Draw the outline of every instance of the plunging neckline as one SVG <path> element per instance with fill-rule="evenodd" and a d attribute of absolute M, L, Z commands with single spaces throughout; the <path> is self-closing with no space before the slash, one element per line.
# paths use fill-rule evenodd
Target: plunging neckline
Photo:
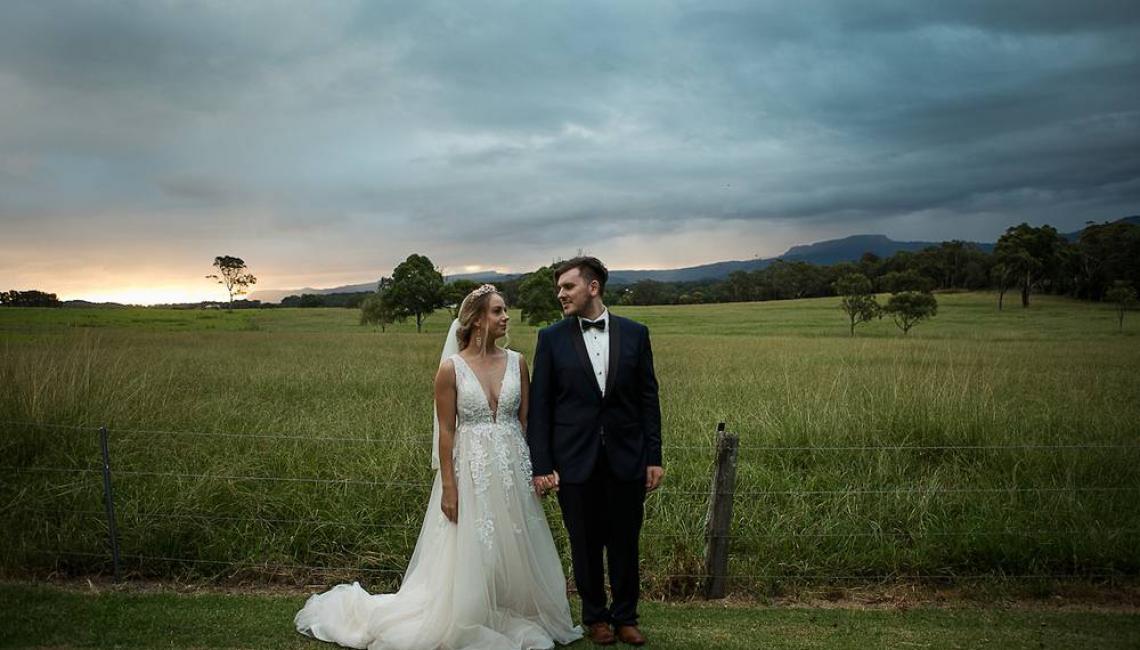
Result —
<path fill-rule="evenodd" d="M 498 416 L 498 409 L 501 403 L 502 394 L 510 363 L 510 355 L 509 351 L 504 351 L 506 358 L 502 375 L 499 381 L 499 399 L 496 400 L 494 409 L 491 407 L 489 394 L 487 390 L 484 386 L 477 373 L 463 357 L 458 352 L 456 355 L 475 379 L 480 388 L 480 392 L 484 398 L 484 403 L 491 416 L 493 423 L 497 424 Z"/>

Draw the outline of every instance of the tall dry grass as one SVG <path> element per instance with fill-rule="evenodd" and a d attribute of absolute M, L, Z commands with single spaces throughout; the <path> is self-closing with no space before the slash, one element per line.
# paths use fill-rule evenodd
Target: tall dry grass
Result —
<path fill-rule="evenodd" d="M 833 300 L 614 310 L 651 324 L 662 395 L 668 477 L 665 490 L 649 498 L 642 562 L 650 589 L 664 594 L 692 592 L 702 570 L 703 532 L 715 424 L 722 419 L 742 438 L 731 567 L 739 588 L 770 588 L 788 579 L 819 581 L 822 576 L 928 576 L 1137 573 L 1138 506 L 1139 354 L 1132 337 L 1100 332 L 1100 310 L 1068 301 L 1043 301 L 1036 312 L 996 313 L 984 294 L 946 297 L 939 317 L 903 338 L 881 322 L 849 339 Z M 305 575 L 291 565 L 336 567 L 380 581 L 401 572 L 416 538 L 429 476 L 430 383 L 447 318 L 434 317 L 423 336 L 401 326 L 385 334 L 353 326 L 351 310 L 301 310 L 231 314 L 98 312 L 79 314 L 0 311 L 0 449 L 4 470 L 1 544 L 4 572 L 87 571 L 107 568 L 99 473 L 35 472 L 28 468 L 99 468 L 98 425 L 109 425 L 123 553 L 200 561 L 130 561 L 131 570 L 148 575 Z M 535 332 L 521 326 L 511 335 L 516 348 L 530 354 Z M 562 549 L 566 549 L 552 501 L 547 506 Z M 76 431 L 11 422 L 84 426 Z M 257 478 L 314 478 L 327 482 L 271 481 Z M 1056 445 L 1114 444 L 1106 449 Z"/>

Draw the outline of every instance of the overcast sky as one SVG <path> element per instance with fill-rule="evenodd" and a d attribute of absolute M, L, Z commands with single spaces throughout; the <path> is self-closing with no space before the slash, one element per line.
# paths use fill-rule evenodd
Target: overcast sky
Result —
<path fill-rule="evenodd" d="M 897 239 L 994 239 L 1009 225 L 1025 221 L 1077 230 L 1084 222 L 1140 214 L 1140 1 L 1069 0 L 618 2 L 130 2 L 3 1 L 0 10 L 0 284 L 76 297 L 144 302 L 219 297 L 205 276 L 215 255 L 240 255 L 266 288 L 325 287 L 374 280 L 412 252 L 424 253 L 450 273 L 481 268 L 524 271 L 585 249 L 615 268 L 665 268 L 778 254 L 791 245 L 859 233 L 882 233 Z"/>

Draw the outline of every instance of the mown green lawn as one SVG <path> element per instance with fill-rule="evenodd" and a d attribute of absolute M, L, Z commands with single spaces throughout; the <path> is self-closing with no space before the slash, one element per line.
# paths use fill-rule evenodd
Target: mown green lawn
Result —
<path fill-rule="evenodd" d="M 871 648 L 999 648 L 1003 650 L 1053 648 L 1063 649 L 1094 648 L 1103 650 L 1134 648 L 1140 644 L 1140 617 L 1135 613 L 984 608 L 886 610 L 778 608 L 698 603 L 643 603 L 642 623 L 652 649 L 788 649 L 867 650 Z M 336 647 L 300 636 L 292 629 L 292 617 L 306 596 L 105 592 L 96 594 L 39 585 L 0 583 L 0 609 L 6 618 L 0 648 L 221 648 L 312 649 Z M 587 640 L 570 647 L 593 648 Z"/>

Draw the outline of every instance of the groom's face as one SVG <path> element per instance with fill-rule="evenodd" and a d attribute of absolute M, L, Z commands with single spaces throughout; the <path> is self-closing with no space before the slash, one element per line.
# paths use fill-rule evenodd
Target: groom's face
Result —
<path fill-rule="evenodd" d="M 599 287 L 597 282 L 587 282 L 578 268 L 571 268 L 558 277 L 558 299 L 561 305 L 564 316 L 576 316 L 587 312 L 592 301 L 599 293 Z"/>

